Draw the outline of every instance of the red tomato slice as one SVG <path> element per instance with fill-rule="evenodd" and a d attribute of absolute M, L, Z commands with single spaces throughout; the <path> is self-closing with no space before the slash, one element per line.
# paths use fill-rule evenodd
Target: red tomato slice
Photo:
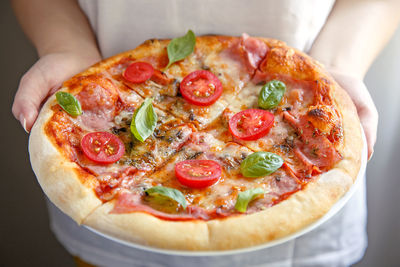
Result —
<path fill-rule="evenodd" d="M 123 74 L 123 77 L 130 82 L 135 83 L 142 83 L 151 78 L 154 72 L 154 69 L 151 64 L 144 62 L 135 62 L 133 63 L 127 67 Z"/>
<path fill-rule="evenodd" d="M 177 163 L 175 166 L 175 171 L 176 177 L 180 183 L 188 187 L 195 188 L 202 188 L 210 186 L 216 183 L 221 177 L 221 168 L 219 164 L 215 161 L 211 160 L 187 160 Z"/>
<path fill-rule="evenodd" d="M 110 133 L 106 132 L 94 132 L 86 134 L 82 139 L 81 142 L 81 147 L 85 155 L 91 160 L 98 163 L 112 163 L 118 161 L 123 155 L 125 151 L 125 147 L 122 141 L 116 136 Z"/>
<path fill-rule="evenodd" d="M 266 110 L 256 109 L 248 109 L 235 114 L 229 121 L 229 129 L 232 135 L 237 138 L 244 140 L 255 140 L 260 138 L 264 136 L 269 132 L 273 125 L 274 121 L 274 115 Z"/>
<path fill-rule="evenodd" d="M 180 84 L 180 90 L 183 97 L 190 103 L 201 106 L 207 106 L 212 104 L 218 100 L 221 95 L 223 90 L 222 85 L 219 79 L 212 73 L 208 71 L 204 70 L 198 70 L 189 74 L 184 78 Z"/>

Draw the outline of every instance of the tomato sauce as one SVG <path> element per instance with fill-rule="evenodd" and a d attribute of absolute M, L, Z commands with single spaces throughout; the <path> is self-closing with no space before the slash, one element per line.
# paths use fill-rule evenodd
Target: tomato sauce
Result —
<path fill-rule="evenodd" d="M 105 131 L 111 131 L 115 125 L 114 117 L 125 111 L 133 112 L 137 108 L 134 104 L 125 102 L 121 97 L 122 93 L 136 92 L 141 97 L 154 96 L 153 88 L 147 86 L 152 80 L 162 85 L 166 85 L 172 82 L 171 78 L 159 71 L 168 64 L 168 56 L 165 50 L 158 55 L 144 57 L 139 60 L 152 64 L 155 72 L 146 76 L 146 86 L 131 83 L 122 77 L 123 71 L 137 59 L 126 57 L 109 67 L 104 73 L 73 78 L 64 84 L 72 92 L 77 93 L 77 99 L 82 103 L 83 114 L 81 118 L 71 118 L 57 104 L 51 108 L 54 113 L 45 126 L 46 134 L 64 156 L 77 164 L 76 170 L 83 183 L 90 186 L 104 203 L 111 200 L 117 201 L 112 213 L 126 213 L 139 211 L 151 214 L 161 219 L 176 221 L 221 219 L 241 214 L 232 208 L 238 192 L 252 187 L 255 183 L 237 174 L 230 176 L 226 170 L 230 168 L 237 170 L 238 159 L 226 159 L 225 172 L 215 185 L 230 187 L 229 195 L 220 194 L 214 198 L 212 204 L 203 204 L 208 201 L 207 194 L 214 194 L 209 189 L 195 191 L 183 186 L 170 175 L 156 180 L 152 175 L 167 166 L 167 161 L 186 149 L 187 139 L 183 140 L 161 164 L 150 154 L 157 146 L 150 142 L 146 152 L 141 154 L 136 159 L 132 154 L 126 155 L 120 160 L 111 164 L 100 164 L 92 162 L 84 155 L 80 143 L 83 136 L 98 127 Z M 270 146 L 270 150 L 284 158 L 285 162 L 277 172 L 258 182 L 271 191 L 262 198 L 256 199 L 247 213 L 253 213 L 275 205 L 301 190 L 321 173 L 329 170 L 342 158 L 336 148 L 343 139 L 342 121 L 339 112 L 335 109 L 330 91 L 331 83 L 325 79 L 303 81 L 294 79 L 285 74 L 274 74 L 262 71 L 257 65 L 267 64 L 264 59 L 269 50 L 266 46 L 260 47 L 255 39 L 245 38 L 244 42 L 235 44 L 227 53 L 236 53 L 239 59 L 254 76 L 253 83 L 277 79 L 287 83 L 292 90 L 284 96 L 279 107 L 273 111 L 275 116 L 281 116 L 281 123 L 289 124 L 292 129 L 290 133 L 294 140 L 285 140 L 277 144 L 270 144 L 265 140 L 258 137 L 256 141 L 259 147 Z M 178 189 L 184 192 L 189 206 L 184 210 L 180 208 L 172 212 L 156 205 L 152 206 L 146 200 L 142 187 L 161 183 Z M 164 103 L 167 111 L 173 113 L 176 103 L 180 103 L 179 108 L 188 112 L 188 117 L 181 116 L 188 121 L 179 124 L 175 121 L 164 125 L 167 129 L 188 125 L 194 133 L 200 127 L 200 122 L 194 121 L 197 116 L 207 116 L 210 110 L 207 106 L 194 109 L 192 105 L 181 99 Z M 219 124 L 209 125 L 203 132 L 214 133 L 226 143 L 232 142 L 255 151 L 249 144 L 231 136 L 228 130 L 227 120 L 236 114 L 227 108 L 222 115 L 226 120 L 217 118 Z M 326 106 L 325 113 L 332 117 L 332 125 L 326 125 L 317 111 L 311 111 L 310 116 L 301 115 L 311 104 L 317 107 Z M 128 138 L 124 138 L 125 145 L 130 151 L 134 147 L 139 149 L 134 140 L 127 142 Z M 131 134 L 127 124 L 126 128 L 115 128 L 125 136 Z M 213 91 L 196 92 L 192 87 L 188 89 L 194 94 L 212 95 Z M 228 182 L 232 177 L 237 184 Z M 164 139 L 164 135 L 155 138 Z M 120 83 L 116 85 L 114 79 Z"/>

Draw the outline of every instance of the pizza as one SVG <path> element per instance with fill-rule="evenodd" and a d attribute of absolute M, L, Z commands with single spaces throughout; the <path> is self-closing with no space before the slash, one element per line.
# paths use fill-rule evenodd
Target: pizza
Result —
<path fill-rule="evenodd" d="M 345 92 L 324 69 L 322 65 L 303 53 L 278 40 L 255 37 L 206 36 L 196 37 L 191 30 L 186 35 L 172 40 L 149 40 L 136 48 L 104 60 L 64 82 L 61 89 L 47 100 L 30 134 L 29 150 L 32 167 L 42 188 L 51 201 L 79 224 L 85 225 L 105 234 L 136 244 L 165 249 L 199 251 L 212 251 L 236 249 L 265 244 L 297 232 L 320 219 L 353 186 L 360 168 L 362 143 L 360 124 L 354 104 Z"/>

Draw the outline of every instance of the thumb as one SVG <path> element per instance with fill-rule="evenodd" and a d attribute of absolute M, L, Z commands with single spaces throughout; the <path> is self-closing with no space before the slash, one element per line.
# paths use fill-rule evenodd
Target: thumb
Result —
<path fill-rule="evenodd" d="M 42 102 L 47 96 L 49 91 L 52 86 L 46 79 L 39 67 L 38 68 L 38 61 L 21 79 L 17 92 L 15 96 L 14 101 L 12 108 L 13 114 L 17 120 L 19 120 L 26 132 L 29 132 L 33 125 L 38 115 L 39 110 Z"/>

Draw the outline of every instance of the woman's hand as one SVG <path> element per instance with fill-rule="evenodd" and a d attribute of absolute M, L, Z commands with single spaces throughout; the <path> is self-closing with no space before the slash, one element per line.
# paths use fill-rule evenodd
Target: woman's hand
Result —
<path fill-rule="evenodd" d="M 29 132 L 33 125 L 37 117 L 43 101 L 51 94 L 61 87 L 62 82 L 90 66 L 101 59 L 97 51 L 96 51 L 90 56 L 68 51 L 61 52 L 51 53 L 41 57 L 22 77 L 19 84 L 18 90 L 15 96 L 12 111 L 16 119 L 19 120 L 25 131 Z"/>
<path fill-rule="evenodd" d="M 309 53 L 312 57 L 327 66 L 338 71 L 331 72 L 334 77 L 345 90 L 349 93 L 355 104 L 367 139 L 368 149 L 368 157 L 371 158 L 376 139 L 378 118 L 377 110 L 365 85 L 362 80 L 373 61 L 388 41 L 395 31 L 400 20 L 400 1 L 396 0 L 389 0 L 385 1 L 375 0 L 366 1 L 360 0 L 336 0 L 334 5 L 324 26 L 318 35 Z M 362 20 L 356 20 L 353 18 L 366 18 Z"/>
<path fill-rule="evenodd" d="M 15 97 L 12 109 L 14 116 L 19 120 L 26 131 L 30 131 L 38 115 L 39 110 L 43 102 L 49 94 L 58 89 L 63 81 L 80 72 L 101 59 L 94 34 L 86 17 L 80 8 L 77 1 L 65 0 L 40 0 L 36 1 L 24 0 L 12 0 L 11 3 L 22 28 L 35 47 L 40 58 L 27 72 L 21 79 L 18 90 Z"/>
<path fill-rule="evenodd" d="M 377 135 L 378 117 L 378 113 L 375 105 L 367 88 L 364 83 L 359 77 L 351 76 L 336 70 L 331 70 L 330 72 L 331 74 L 343 89 L 345 89 L 352 99 L 357 109 L 358 114 L 363 128 L 366 136 L 368 149 L 368 159 L 371 158 L 373 153 Z"/>

